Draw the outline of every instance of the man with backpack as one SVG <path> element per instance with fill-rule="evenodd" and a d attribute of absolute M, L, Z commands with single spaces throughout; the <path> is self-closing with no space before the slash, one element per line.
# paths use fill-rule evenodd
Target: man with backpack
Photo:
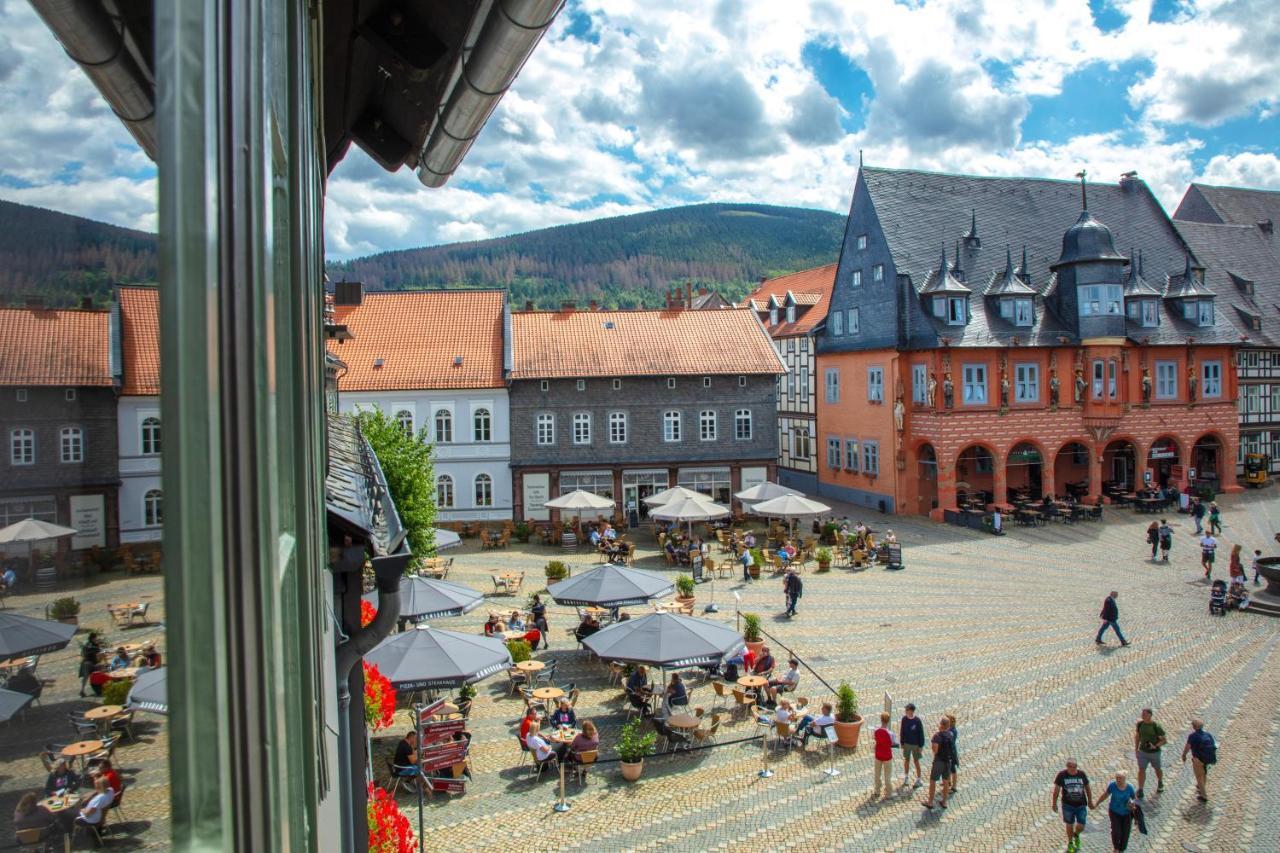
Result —
<path fill-rule="evenodd" d="M 1200 802 L 1208 802 L 1206 783 L 1208 767 L 1216 763 L 1217 753 L 1216 741 L 1210 733 L 1204 730 L 1202 721 L 1194 718 L 1191 722 L 1193 731 L 1188 735 L 1182 754 L 1182 762 L 1186 762 L 1189 752 L 1192 757 L 1192 765 L 1197 787 L 1197 797 Z"/>
<path fill-rule="evenodd" d="M 1166 520 L 1162 518 L 1158 531 L 1162 562 L 1169 563 L 1169 554 L 1172 546 L 1173 538 L 1173 530 Z"/>
<path fill-rule="evenodd" d="M 789 569 L 784 580 L 784 590 L 786 601 L 786 615 L 791 616 L 796 615 L 796 607 L 799 597 L 801 597 L 803 585 L 801 579 L 798 574 L 794 569 Z"/>

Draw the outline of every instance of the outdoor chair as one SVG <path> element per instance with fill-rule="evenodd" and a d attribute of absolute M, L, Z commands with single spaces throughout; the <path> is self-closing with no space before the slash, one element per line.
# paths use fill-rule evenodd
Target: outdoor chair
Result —
<path fill-rule="evenodd" d="M 711 684 L 716 700 L 713 704 L 713 710 L 717 705 L 724 707 L 727 701 L 729 693 L 724 682 L 712 680 Z"/>
<path fill-rule="evenodd" d="M 86 831 L 94 840 L 97 847 L 103 847 L 103 832 L 107 829 L 108 815 L 107 810 L 104 810 L 102 820 L 96 825 L 90 825 L 75 823 L 71 838 L 71 847 L 75 848 L 75 842 L 82 830 Z"/>
<path fill-rule="evenodd" d="M 138 606 L 131 609 L 128 614 L 128 625 L 133 626 L 137 620 L 141 620 L 141 624 L 145 626 L 150 624 L 147 617 L 147 613 L 151 602 L 143 602 Z"/>
<path fill-rule="evenodd" d="M 588 769 L 592 765 L 596 763 L 598 756 L 598 750 L 592 750 L 579 753 L 575 753 L 573 757 L 573 766 L 575 775 L 579 785 L 584 784 Z"/>
<path fill-rule="evenodd" d="M 37 850 L 43 853 L 49 848 L 45 841 L 50 839 L 56 829 L 56 825 L 47 825 L 49 826 L 15 831 L 15 842 L 22 850 Z"/>
<path fill-rule="evenodd" d="M 80 741 L 91 739 L 96 739 L 98 736 L 98 728 L 95 722 L 84 719 L 81 715 L 69 712 L 67 715 L 68 720 L 73 727 L 74 739 Z"/>
<path fill-rule="evenodd" d="M 533 760 L 533 766 L 531 772 L 535 782 L 539 780 L 544 770 L 551 768 L 554 772 L 558 767 L 559 763 L 554 753 L 550 755 L 544 761 L 539 761 L 530 752 L 530 756 Z"/>
<path fill-rule="evenodd" d="M 517 669 L 512 668 L 507 670 L 507 674 L 510 688 L 509 695 L 513 695 L 527 684 L 527 678 L 524 672 Z"/>
<path fill-rule="evenodd" d="M 136 743 L 137 739 L 132 728 L 135 712 L 130 710 L 114 718 L 110 721 L 109 731 L 122 733 L 127 735 L 131 743 Z"/>
<path fill-rule="evenodd" d="M 775 736 L 773 744 L 773 750 L 784 749 L 789 750 L 792 745 L 792 741 L 793 733 L 789 722 L 775 720 L 773 725 Z"/>
<path fill-rule="evenodd" d="M 121 790 L 115 794 L 113 801 L 106 809 L 107 813 L 113 811 L 118 812 L 121 817 L 127 819 L 122 807 L 125 793 L 128 786 L 122 782 Z"/>
<path fill-rule="evenodd" d="M 755 701 L 754 697 L 749 695 L 743 690 L 735 688 L 732 692 L 735 700 L 735 713 L 742 713 L 754 707 Z"/>
<path fill-rule="evenodd" d="M 718 715 L 713 715 L 712 721 L 710 727 L 701 727 L 693 731 L 693 737 L 694 745 L 699 746 L 704 746 L 714 741 L 721 723 Z"/>
<path fill-rule="evenodd" d="M 385 789 L 393 798 L 397 795 L 402 784 L 415 791 L 418 777 L 409 771 L 415 771 L 416 767 L 396 765 L 393 758 L 387 757 L 386 762 L 388 773 L 388 779 Z"/>
<path fill-rule="evenodd" d="M 39 753 L 39 757 L 47 773 L 52 772 L 55 766 L 62 760 L 61 756 L 61 752 L 68 744 L 64 744 L 46 743 L 44 749 Z"/>
<path fill-rule="evenodd" d="M 1100 505 L 1090 508 L 1088 518 L 1093 521 L 1102 521 L 1103 517 L 1103 509 Z"/>

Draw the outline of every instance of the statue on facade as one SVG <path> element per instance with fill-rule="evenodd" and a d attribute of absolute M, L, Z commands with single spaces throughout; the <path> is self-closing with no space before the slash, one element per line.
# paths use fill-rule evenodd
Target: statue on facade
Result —
<path fill-rule="evenodd" d="M 1049 382 L 1049 387 L 1050 403 L 1053 408 L 1057 408 L 1059 403 L 1060 385 L 1060 381 L 1057 373 L 1056 368 L 1051 370 Z"/>
<path fill-rule="evenodd" d="M 1149 403 L 1151 399 L 1152 389 L 1152 381 L 1149 370 L 1144 367 L 1141 382 L 1141 394 L 1143 403 Z"/>
<path fill-rule="evenodd" d="M 902 397 L 897 397 L 893 406 L 893 415 L 897 432 L 902 433 L 904 430 L 905 408 Z"/>
<path fill-rule="evenodd" d="M 1002 373 L 1000 383 L 1000 404 L 1002 408 L 1008 408 L 1009 402 L 1010 384 L 1006 373 Z"/>
<path fill-rule="evenodd" d="M 928 378 L 926 396 L 928 405 L 930 409 L 936 409 L 936 394 L 938 383 L 935 372 L 931 372 Z"/>
<path fill-rule="evenodd" d="M 944 405 L 946 409 L 952 409 L 954 405 L 954 385 L 951 373 L 947 372 L 944 376 L 943 386 L 944 400 Z"/>
<path fill-rule="evenodd" d="M 1190 403 L 1196 401 L 1197 379 L 1194 365 L 1189 365 L 1187 371 L 1187 375 L 1188 399 Z"/>
<path fill-rule="evenodd" d="M 1087 383 L 1084 377 L 1082 369 L 1077 368 L 1075 372 L 1074 387 L 1074 400 L 1076 404 L 1082 404 L 1084 400 L 1087 387 Z"/>

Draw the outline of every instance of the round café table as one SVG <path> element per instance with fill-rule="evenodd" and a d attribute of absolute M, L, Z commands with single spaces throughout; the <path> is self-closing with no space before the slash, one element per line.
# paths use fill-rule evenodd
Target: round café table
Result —
<path fill-rule="evenodd" d="M 124 709 L 122 705 L 103 705 L 90 709 L 83 714 L 84 719 L 98 724 L 100 728 L 112 719 L 122 713 Z"/>
<path fill-rule="evenodd" d="M 561 688 L 552 686 L 547 686 L 534 689 L 532 692 L 533 697 L 543 702 L 545 709 L 550 713 L 551 707 L 554 701 L 566 695 Z"/>
<path fill-rule="evenodd" d="M 669 727 L 685 730 L 696 729 L 700 723 L 700 719 L 694 715 L 685 713 L 673 714 L 667 718 L 666 723 Z"/>
<path fill-rule="evenodd" d="M 762 676 L 751 675 L 740 677 L 737 681 L 738 685 L 747 689 L 757 689 L 768 685 L 768 679 Z"/>
<path fill-rule="evenodd" d="M 526 683 L 531 686 L 533 684 L 536 673 L 545 668 L 545 662 L 530 659 L 514 664 L 514 668 L 524 674 L 526 678 Z"/>
<path fill-rule="evenodd" d="M 553 743 L 562 744 L 570 744 L 582 730 L 576 728 L 562 729 L 557 727 L 549 734 L 547 739 Z"/>
<path fill-rule="evenodd" d="M 101 740 L 87 740 L 70 744 L 64 747 L 61 752 L 62 757 L 72 760 L 79 759 L 83 767 L 86 757 L 105 749 Z"/>
<path fill-rule="evenodd" d="M 113 680 L 126 680 L 136 678 L 142 670 L 138 667 L 126 667 L 119 669 L 113 670 L 108 673 L 109 677 Z"/>
<path fill-rule="evenodd" d="M 68 794 L 61 796 L 52 796 L 40 801 L 39 805 L 45 808 L 51 813 L 56 815 L 61 812 L 76 808 L 81 803 L 81 797 L 76 794 Z"/>

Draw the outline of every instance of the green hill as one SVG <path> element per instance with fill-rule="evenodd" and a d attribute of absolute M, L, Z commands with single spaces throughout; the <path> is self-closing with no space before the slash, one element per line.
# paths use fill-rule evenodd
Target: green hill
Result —
<path fill-rule="evenodd" d="M 843 216 L 818 210 L 759 205 L 701 204 L 549 228 L 503 238 L 383 253 L 327 266 L 331 279 L 359 280 L 372 289 L 406 289 L 449 286 L 509 288 L 513 306 L 531 300 L 541 307 L 553 307 L 566 299 L 583 303 L 594 298 L 606 307 L 657 306 L 670 284 L 687 282 L 717 288 L 726 298 L 739 299 L 765 277 L 832 262 L 837 258 L 844 225 Z"/>
<path fill-rule="evenodd" d="M 157 275 L 156 239 L 154 235 L 40 208 L 0 200 L 0 296 L 13 302 L 29 295 L 42 296 L 48 305 L 65 305 L 77 303 L 86 295 L 101 304 L 109 299 L 112 285 L 118 283 L 155 282 Z"/>

